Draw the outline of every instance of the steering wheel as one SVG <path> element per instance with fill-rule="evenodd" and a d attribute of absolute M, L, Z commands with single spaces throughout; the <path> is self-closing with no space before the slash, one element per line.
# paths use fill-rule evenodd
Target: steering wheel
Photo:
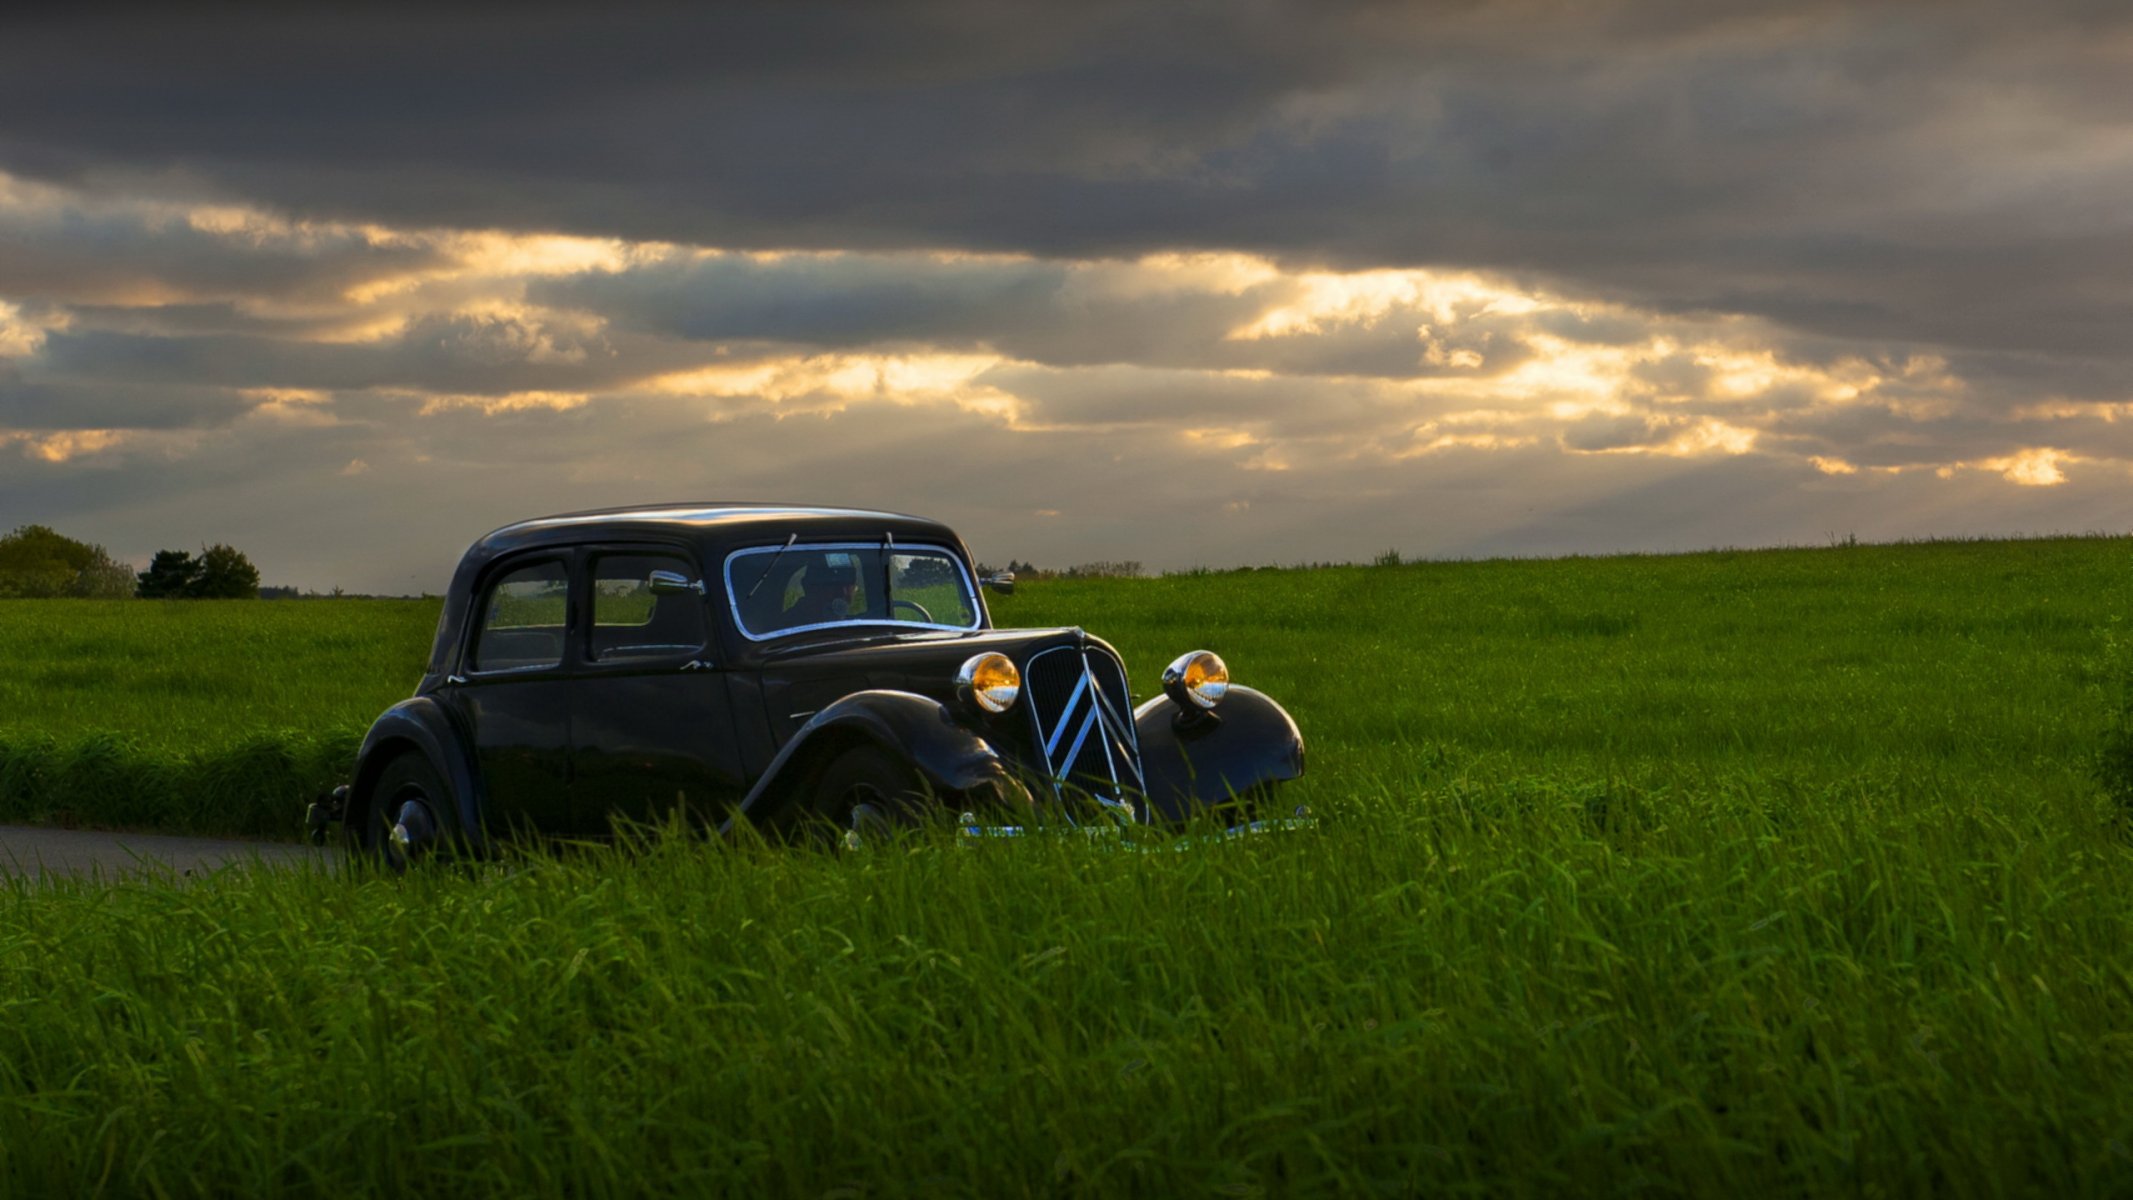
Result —
<path fill-rule="evenodd" d="M 923 623 L 932 624 L 937 623 L 927 609 L 919 603 L 907 599 L 893 598 L 888 602 L 892 617 L 898 609 L 909 609 L 915 611 Z"/>

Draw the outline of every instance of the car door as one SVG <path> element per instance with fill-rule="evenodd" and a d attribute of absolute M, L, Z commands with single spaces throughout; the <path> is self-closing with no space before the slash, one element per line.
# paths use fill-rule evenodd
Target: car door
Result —
<path fill-rule="evenodd" d="M 551 551 L 511 557 L 494 565 L 478 592 L 458 675 L 451 680 L 458 709 L 467 726 L 487 793 L 487 820 L 495 825 L 553 834 L 569 831 L 570 724 L 571 554 Z"/>
<path fill-rule="evenodd" d="M 572 703 L 574 821 L 582 833 L 607 833 L 617 818 L 646 823 L 661 823 L 679 810 L 700 824 L 716 825 L 745 792 L 745 781 L 722 673 L 713 660 L 710 620 L 701 567 L 691 552 L 679 546 L 613 545 L 588 550 L 583 628 Z"/>

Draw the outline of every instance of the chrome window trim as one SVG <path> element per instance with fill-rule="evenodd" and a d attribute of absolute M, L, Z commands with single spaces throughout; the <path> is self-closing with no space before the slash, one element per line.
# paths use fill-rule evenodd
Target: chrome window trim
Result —
<path fill-rule="evenodd" d="M 978 602 L 974 583 L 968 566 L 956 552 L 947 546 L 932 543 L 912 542 L 886 547 L 879 541 L 852 541 L 820 542 L 798 541 L 791 544 L 792 549 L 817 551 L 850 550 L 898 553 L 917 551 L 933 551 L 953 562 L 964 587 L 966 605 L 973 615 L 969 625 L 956 625 L 878 618 L 851 619 L 792 627 L 762 634 L 751 631 L 740 612 L 733 579 L 735 563 L 748 556 L 780 553 L 785 544 L 748 547 L 732 551 L 726 557 L 721 572 L 730 613 L 737 631 L 749 642 L 765 642 L 795 634 L 824 629 L 875 627 L 952 632 L 972 632 L 980 629 L 984 610 Z"/>
<path fill-rule="evenodd" d="M 555 663 L 539 664 L 515 667 L 494 668 L 483 670 L 468 670 L 462 680 L 472 681 L 509 676 L 560 670 L 563 665 L 560 661 Z"/>
<path fill-rule="evenodd" d="M 545 547 L 500 557 L 484 570 L 482 580 L 468 606 L 468 616 L 458 657 L 462 682 L 548 672 L 562 672 L 570 659 L 571 621 L 570 588 L 575 581 L 572 574 L 573 556 L 572 547 Z M 487 611 L 497 589 L 515 574 L 547 563 L 561 568 L 566 599 L 559 658 L 554 662 L 509 667 L 483 668 L 478 666 L 476 653 L 482 634 L 487 631 Z"/>

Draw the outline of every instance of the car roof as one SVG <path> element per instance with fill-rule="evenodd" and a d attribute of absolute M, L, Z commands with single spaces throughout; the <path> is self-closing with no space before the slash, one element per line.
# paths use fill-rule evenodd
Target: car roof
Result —
<path fill-rule="evenodd" d="M 636 505 L 580 511 L 535 518 L 503 526 L 474 541 L 462 557 L 450 584 L 425 686 L 434 683 L 461 634 L 470 593 L 481 573 L 498 557 L 519 551 L 608 540 L 654 539 L 694 542 L 708 560 L 742 547 L 782 543 L 795 535 L 808 542 L 842 537 L 872 543 L 888 533 L 900 542 L 945 545 L 967 560 L 969 551 L 949 526 L 931 519 L 889 511 L 814 505 L 715 501 Z"/>
<path fill-rule="evenodd" d="M 948 527 L 932 519 L 902 513 L 847 507 L 724 501 L 636 505 L 578 511 L 514 522 L 483 535 L 469 550 L 469 557 L 486 557 L 516 549 L 606 536 L 683 535 L 695 540 L 711 534 L 723 543 L 738 544 L 757 536 L 781 539 L 796 534 L 804 538 L 849 534 L 877 536 L 884 531 L 922 539 L 957 541 Z"/>

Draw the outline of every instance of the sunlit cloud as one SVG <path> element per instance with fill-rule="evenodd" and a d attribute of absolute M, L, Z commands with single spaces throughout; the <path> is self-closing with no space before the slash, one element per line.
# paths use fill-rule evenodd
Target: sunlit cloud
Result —
<path fill-rule="evenodd" d="M 47 463 L 58 464 L 95 456 L 119 446 L 128 440 L 128 432 L 119 430 L 71 430 L 44 434 L 0 431 L 0 445 L 13 445 L 26 455 Z"/>
<path fill-rule="evenodd" d="M 1939 468 L 1937 473 L 1946 478 L 1963 469 L 1975 469 L 1997 473 L 2009 482 L 2025 487 L 2052 487 L 2068 482 L 2063 465 L 2083 461 L 2081 457 L 2058 449 L 2037 447 L 2024 449 L 2013 454 L 1948 465 Z"/>
<path fill-rule="evenodd" d="M 498 395 L 476 394 L 447 394 L 435 393 L 424 396 L 417 415 L 431 416 L 457 409 L 473 410 L 488 415 L 535 411 L 564 412 L 585 406 L 589 399 L 587 394 L 549 391 L 519 391 Z"/>
<path fill-rule="evenodd" d="M 1321 333 L 1337 325 L 1374 325 L 1394 314 L 1419 315 L 1434 323 L 1445 324 L 1493 314 L 1518 315 L 1532 312 L 1544 305 L 1541 298 L 1469 274 L 1408 270 L 1377 270 L 1345 273 L 1309 272 L 1284 279 L 1290 297 L 1227 336 L 1235 340 L 1250 340 Z M 1418 336 L 1427 336 L 1427 326 L 1417 327 Z"/>
<path fill-rule="evenodd" d="M 47 326 L 29 319 L 18 305 L 0 298 L 0 358 L 28 356 L 38 351 L 43 345 L 48 332 Z"/>
<path fill-rule="evenodd" d="M 721 398 L 754 397 L 776 404 L 803 398 L 821 398 L 841 404 L 867 400 L 903 401 L 915 396 L 938 396 L 970 385 L 979 375 L 1003 361 L 996 356 L 944 354 L 832 354 L 781 357 L 729 364 L 716 364 L 663 374 L 644 381 L 642 389 L 671 395 Z"/>

